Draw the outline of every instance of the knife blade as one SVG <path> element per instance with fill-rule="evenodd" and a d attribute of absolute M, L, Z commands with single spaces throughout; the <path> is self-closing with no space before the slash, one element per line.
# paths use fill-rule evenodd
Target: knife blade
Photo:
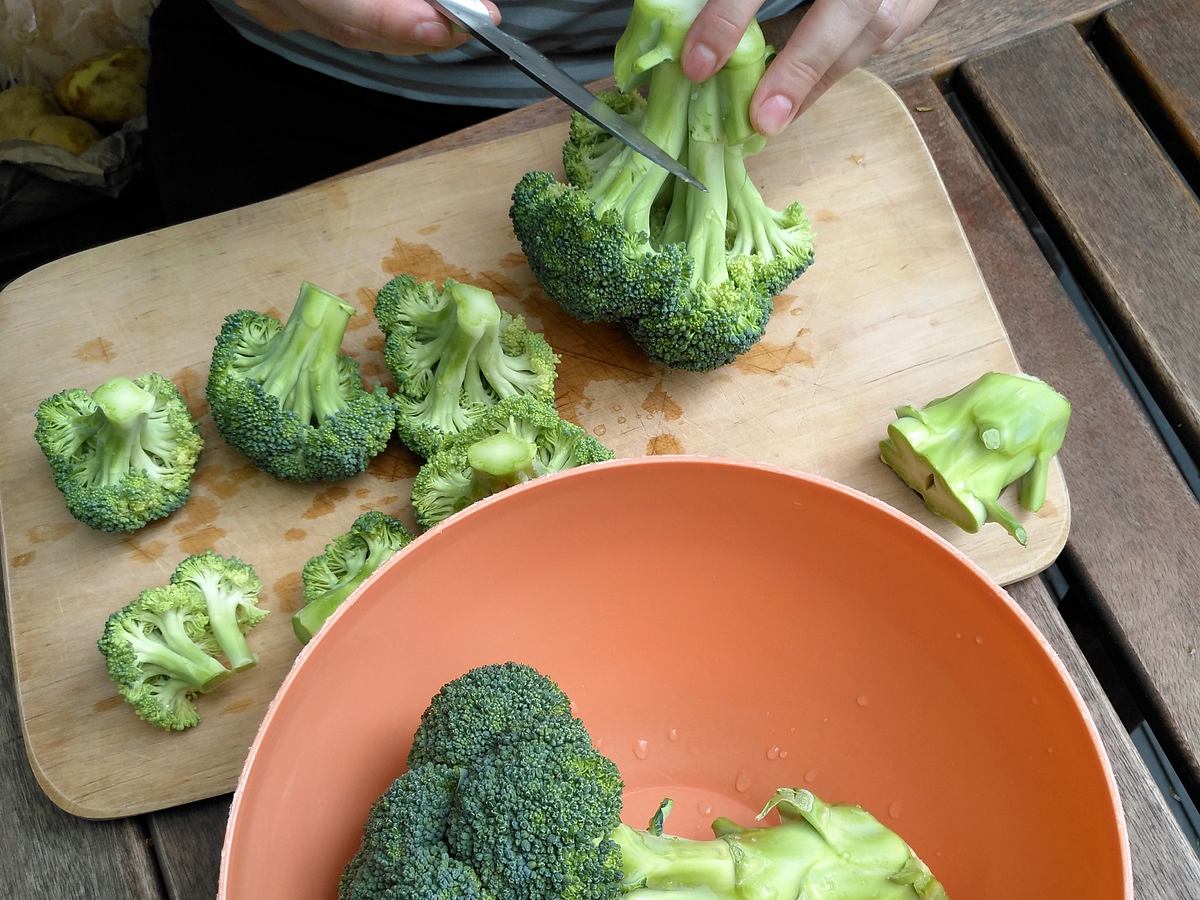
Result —
<path fill-rule="evenodd" d="M 523 42 L 509 35 L 494 25 L 487 9 L 480 0 L 428 0 L 433 6 L 484 44 L 502 55 L 532 79 L 594 123 L 643 156 L 700 190 L 707 192 L 705 185 L 685 167 L 549 59 Z"/>

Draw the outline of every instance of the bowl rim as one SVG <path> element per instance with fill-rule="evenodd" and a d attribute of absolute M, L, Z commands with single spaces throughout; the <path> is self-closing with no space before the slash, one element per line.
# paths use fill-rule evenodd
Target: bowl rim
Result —
<path fill-rule="evenodd" d="M 985 586 L 1020 622 L 1043 651 L 1066 686 L 1098 756 L 1116 817 L 1125 900 L 1132 900 L 1134 896 L 1128 830 L 1121 796 L 1112 766 L 1095 721 L 1079 689 L 1063 661 L 1024 609 L 969 556 L 925 524 L 874 496 L 821 475 L 758 461 L 696 454 L 668 455 L 612 459 L 546 475 L 486 497 L 425 531 L 380 566 L 333 613 L 311 641 L 302 647 L 270 702 L 245 759 L 230 806 L 221 853 L 216 900 L 228 900 L 228 882 L 239 810 L 259 750 L 279 705 L 306 660 L 329 635 L 338 619 L 392 567 L 407 555 L 410 548 L 437 541 L 446 530 L 497 505 L 507 504 L 530 492 L 550 490 L 556 483 L 587 477 L 601 469 L 659 466 L 717 466 L 803 481 L 858 501 L 932 541 Z"/>

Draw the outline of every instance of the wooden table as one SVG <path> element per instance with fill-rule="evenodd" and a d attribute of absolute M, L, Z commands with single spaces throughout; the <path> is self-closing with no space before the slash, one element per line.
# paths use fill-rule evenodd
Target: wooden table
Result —
<path fill-rule="evenodd" d="M 870 67 L 897 87 L 925 136 L 1024 367 L 1055 384 L 1075 401 L 1072 435 L 1061 457 L 1072 494 L 1073 532 L 1053 577 L 1027 580 L 1011 589 L 1067 665 L 1099 724 L 1121 788 L 1130 835 L 1138 898 L 1200 897 L 1200 860 L 1172 813 L 1180 799 L 1159 789 L 1129 735 L 1152 730 L 1188 793 L 1200 797 L 1200 524 L 1195 461 L 1200 448 L 1200 209 L 1195 193 L 1200 177 L 1200 0 L 945 0 L 916 36 Z M 0 806 L 7 818 L 0 862 L 0 897 L 200 898 L 213 896 L 229 797 L 131 819 L 103 822 L 78 820 L 53 807 L 34 782 L 23 753 L 6 640 L 0 643 Z M 561 106 L 547 102 L 402 154 L 406 158 L 555 121 L 565 115 Z M 795 14 L 767 25 L 771 39 L 781 42 L 797 18 Z"/>

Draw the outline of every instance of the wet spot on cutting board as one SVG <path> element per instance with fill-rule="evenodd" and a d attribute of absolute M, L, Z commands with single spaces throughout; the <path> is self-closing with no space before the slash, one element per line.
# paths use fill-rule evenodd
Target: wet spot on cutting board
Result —
<path fill-rule="evenodd" d="M 503 268 L 514 268 L 526 265 L 526 258 L 524 254 L 516 251 L 507 253 L 501 260 L 500 265 Z"/>
<path fill-rule="evenodd" d="M 167 546 L 165 542 L 158 540 L 147 540 L 130 537 L 126 537 L 121 540 L 129 549 L 127 556 L 130 560 L 141 563 L 152 564 L 158 561 L 164 554 Z"/>
<path fill-rule="evenodd" d="M 358 488 L 355 492 L 355 497 L 359 499 L 364 499 L 368 497 L 370 493 L 370 489 L 364 487 Z"/>
<path fill-rule="evenodd" d="M 417 229 L 417 233 L 426 236 L 436 233 L 441 227 L 440 223 L 432 223 Z"/>
<path fill-rule="evenodd" d="M 80 361 L 90 363 L 94 362 L 107 363 L 112 361 L 116 356 L 113 343 L 102 337 L 98 337 L 83 343 L 76 347 L 72 355 Z"/>
<path fill-rule="evenodd" d="M 206 524 L 196 531 L 181 538 L 179 542 L 180 549 L 187 555 L 200 554 L 214 549 L 217 542 L 226 536 L 227 532 L 223 529 L 211 524 Z"/>
<path fill-rule="evenodd" d="M 171 382 L 178 388 L 193 419 L 199 419 L 208 413 L 209 407 L 205 393 L 206 378 L 194 368 L 187 367 L 179 370 L 169 377 Z"/>
<path fill-rule="evenodd" d="M 202 462 L 193 480 L 193 485 L 203 487 L 223 500 L 227 500 L 239 493 L 243 484 L 258 473 L 257 467 L 248 463 L 232 467 L 212 462 Z"/>
<path fill-rule="evenodd" d="M 307 532 L 303 529 L 297 528 L 291 528 L 285 532 L 284 536 L 286 540 L 295 542 L 302 540 L 307 536 Z"/>
<path fill-rule="evenodd" d="M 417 459 L 408 451 L 394 445 L 389 445 L 384 452 L 373 458 L 368 466 L 368 472 L 376 477 L 387 481 L 408 480 L 414 479 L 420 466 Z"/>
<path fill-rule="evenodd" d="M 382 270 L 392 275 L 409 274 L 418 282 L 434 280 L 440 285 L 447 277 L 466 283 L 474 283 L 473 275 L 468 270 L 448 262 L 439 251 L 427 244 L 405 241 L 398 239 L 394 242 L 392 254 L 381 261 Z"/>
<path fill-rule="evenodd" d="M 274 581 L 273 588 L 276 608 L 285 613 L 291 614 L 298 608 L 302 598 L 303 591 L 301 574 L 297 572 L 292 572 Z"/>
<path fill-rule="evenodd" d="M 734 361 L 734 366 L 743 373 L 754 375 L 778 375 L 786 368 L 795 365 L 811 369 L 814 365 L 814 359 L 811 353 L 793 343 L 784 345 L 762 341 L 745 354 Z"/>
<path fill-rule="evenodd" d="M 317 494 L 306 511 L 301 515 L 305 519 L 316 519 L 327 515 L 335 510 L 337 503 L 349 496 L 349 491 L 345 486 L 335 485 Z"/>
<path fill-rule="evenodd" d="M 663 388 L 663 382 L 661 378 L 654 388 L 646 396 L 641 405 L 642 410 L 651 415 L 661 415 L 666 421 L 672 421 L 680 418 L 683 413 L 682 409 Z"/>
<path fill-rule="evenodd" d="M 220 715 L 233 714 L 245 711 L 251 709 L 256 703 L 255 697 L 244 697 L 229 703 L 220 710 Z"/>
<path fill-rule="evenodd" d="M 593 432 L 596 437 L 603 437 L 606 433 L 606 427 L 604 424 L 600 424 L 593 427 Z"/>
<path fill-rule="evenodd" d="M 121 707 L 124 701 L 120 695 L 115 695 L 106 698 L 95 703 L 93 706 L 94 711 L 99 712 L 109 711 Z"/>
<path fill-rule="evenodd" d="M 865 160 L 865 156 L 862 154 L 852 154 L 846 158 L 847 160 L 857 166 L 862 165 Z"/>
<path fill-rule="evenodd" d="M 383 353 L 386 345 L 386 339 L 384 335 L 380 334 L 373 334 L 366 339 L 364 343 L 365 348 L 370 351 Z"/>
<path fill-rule="evenodd" d="M 327 202 L 336 210 L 346 210 L 349 206 L 349 200 L 347 196 L 345 186 L 339 182 L 334 182 L 325 186 L 323 189 Z"/>
<path fill-rule="evenodd" d="M 32 551 L 17 555 L 12 558 L 12 564 L 13 568 L 20 568 L 26 566 L 33 561 L 36 555 L 35 551 Z"/>
<path fill-rule="evenodd" d="M 172 526 L 179 539 L 179 547 L 185 554 L 192 555 L 215 549 L 215 544 L 226 535 L 226 531 L 212 524 L 220 514 L 221 508 L 217 501 L 207 496 L 197 496 L 193 494 L 183 509 L 183 518 Z"/>
<path fill-rule="evenodd" d="M 282 322 L 287 318 L 278 307 L 273 305 L 268 307 L 264 312 L 264 314 L 278 319 Z"/>
<path fill-rule="evenodd" d="M 793 295 L 785 294 L 781 294 L 772 298 L 773 311 L 776 313 L 781 313 L 790 309 L 797 298 Z"/>
<path fill-rule="evenodd" d="M 835 221 L 838 217 L 832 210 L 826 209 L 822 209 L 816 212 L 816 221 L 826 222 Z"/>
<path fill-rule="evenodd" d="M 663 455 L 680 454 L 684 453 L 683 447 L 676 437 L 670 434 L 661 434 L 650 439 L 647 443 L 645 451 L 646 455 Z"/>
<path fill-rule="evenodd" d="M 31 543 L 38 544 L 60 540 L 75 530 L 77 526 L 75 522 L 61 522 L 63 523 L 45 524 L 37 526 L 27 532 L 28 539 Z"/>

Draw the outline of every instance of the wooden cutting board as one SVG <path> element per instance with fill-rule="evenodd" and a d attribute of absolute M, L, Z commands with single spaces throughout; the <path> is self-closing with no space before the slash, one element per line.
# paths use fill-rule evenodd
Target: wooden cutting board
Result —
<path fill-rule="evenodd" d="M 950 538 L 1002 584 L 1034 574 L 1052 562 L 1067 539 L 1069 509 L 1060 469 L 1054 466 L 1043 512 L 1023 516 L 1031 541 L 1024 549 L 994 524 L 972 537 L 933 517 L 876 456 L 894 405 L 924 402 L 957 389 L 988 370 L 1016 371 L 1014 355 L 933 164 L 902 101 L 876 78 L 859 72 L 836 86 L 786 135 L 749 163 L 770 204 L 803 201 L 816 230 L 816 263 L 778 302 L 765 339 L 736 364 L 708 374 L 674 372 L 649 364 L 619 329 L 577 324 L 543 296 L 525 264 L 506 218 L 511 187 L 529 167 L 557 169 L 564 125 L 361 173 L 264 203 L 95 249 L 48 265 L 13 283 L 0 297 L 0 497 L 11 638 L 23 727 L 31 765 L 47 794 L 67 811 L 86 817 L 126 816 L 231 791 L 262 716 L 299 649 L 288 619 L 299 603 L 301 565 L 363 510 L 379 508 L 412 522 L 407 496 L 418 462 L 398 446 L 374 461 L 368 473 L 339 485 L 276 483 L 223 444 L 208 415 L 203 388 L 212 341 L 225 315 L 240 306 L 286 315 L 304 278 L 339 293 L 360 308 L 345 342 L 369 381 L 389 382 L 371 309 L 373 292 L 394 273 L 471 281 L 493 290 L 504 308 L 525 314 L 561 355 L 558 408 L 621 455 L 684 453 L 755 459 L 829 477 L 879 497 Z M 37 402 L 57 390 L 151 370 L 162 372 L 183 390 L 207 441 L 190 502 L 174 515 L 130 537 L 96 533 L 69 517 L 32 436 Z M 106 616 L 145 588 L 163 582 L 181 557 L 210 548 L 256 565 L 271 615 L 251 636 L 261 664 L 198 701 L 202 723 L 184 734 L 163 734 L 139 721 L 115 694 L 95 645 Z M 738 528 L 736 510 L 713 510 L 713 527 Z"/>

